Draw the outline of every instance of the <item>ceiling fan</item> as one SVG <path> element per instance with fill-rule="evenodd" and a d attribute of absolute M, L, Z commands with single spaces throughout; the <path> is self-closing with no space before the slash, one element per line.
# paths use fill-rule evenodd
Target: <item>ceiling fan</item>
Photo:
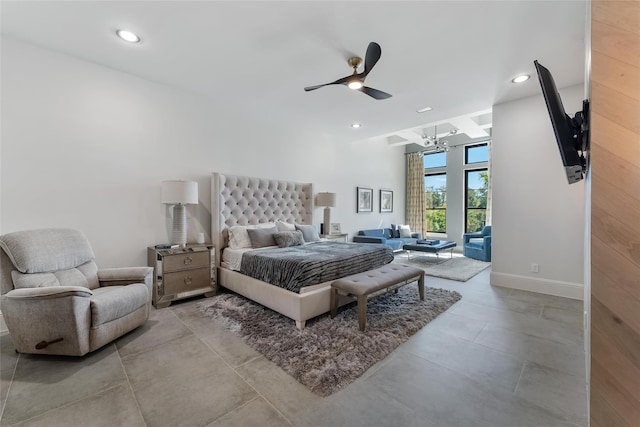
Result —
<path fill-rule="evenodd" d="M 429 136 L 423 135 L 422 137 L 425 141 L 425 145 L 434 147 L 434 152 L 448 152 L 449 150 L 448 142 L 446 139 L 438 138 L 437 135 L 437 124 L 434 128 L 434 136 Z M 457 134 L 458 130 L 453 128 L 448 134 L 443 137 L 444 138 Z"/>
<path fill-rule="evenodd" d="M 303 89 L 306 91 L 311 91 L 326 86 L 339 84 L 348 86 L 351 90 L 358 90 L 378 100 L 386 99 L 392 96 L 387 93 L 370 87 L 364 86 L 364 82 L 367 76 L 381 57 L 381 48 L 378 43 L 372 42 L 368 46 L 365 57 L 364 64 L 364 71 L 361 73 L 357 73 L 357 69 L 362 63 L 362 58 L 358 57 L 352 57 L 348 59 L 348 63 L 353 69 L 353 74 L 330 83 L 306 87 Z"/>

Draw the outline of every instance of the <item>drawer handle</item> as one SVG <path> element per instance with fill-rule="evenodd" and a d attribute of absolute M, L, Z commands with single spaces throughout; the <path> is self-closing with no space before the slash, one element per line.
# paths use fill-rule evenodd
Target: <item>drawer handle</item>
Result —
<path fill-rule="evenodd" d="M 192 280 L 191 276 L 187 276 L 184 280 L 185 285 L 190 285 L 192 284 Z"/>
<path fill-rule="evenodd" d="M 192 263 L 193 259 L 192 257 L 188 256 L 186 256 L 184 260 L 184 264 L 186 265 L 190 265 Z"/>

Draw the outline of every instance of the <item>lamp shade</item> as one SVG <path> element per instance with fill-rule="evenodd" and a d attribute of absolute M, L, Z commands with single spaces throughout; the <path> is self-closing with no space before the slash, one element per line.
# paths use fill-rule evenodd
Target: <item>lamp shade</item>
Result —
<path fill-rule="evenodd" d="M 335 193 L 325 192 L 320 192 L 317 196 L 317 206 L 324 207 L 335 207 L 336 205 L 336 195 Z"/>
<path fill-rule="evenodd" d="M 161 203 L 178 205 L 179 204 L 198 204 L 198 186 L 197 182 L 189 181 L 163 181 L 162 184 L 161 199 Z"/>

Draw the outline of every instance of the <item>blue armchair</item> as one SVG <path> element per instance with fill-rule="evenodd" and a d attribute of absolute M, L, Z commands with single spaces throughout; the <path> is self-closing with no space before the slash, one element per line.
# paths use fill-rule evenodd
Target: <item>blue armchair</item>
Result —
<path fill-rule="evenodd" d="M 487 262 L 491 262 L 491 247 L 492 241 L 491 230 L 491 226 L 484 226 L 480 232 L 463 234 L 463 252 L 464 256 L 475 259 Z"/>

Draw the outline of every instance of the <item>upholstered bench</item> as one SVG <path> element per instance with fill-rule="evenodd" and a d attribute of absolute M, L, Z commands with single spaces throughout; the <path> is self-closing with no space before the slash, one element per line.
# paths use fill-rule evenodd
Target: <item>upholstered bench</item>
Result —
<path fill-rule="evenodd" d="M 376 269 L 341 278 L 332 282 L 330 302 L 331 310 L 331 318 L 335 317 L 337 313 L 338 303 L 338 295 L 348 296 L 357 300 L 359 327 L 360 331 L 365 331 L 367 304 L 368 297 L 380 291 L 385 290 L 395 285 L 401 285 L 409 283 L 418 278 L 418 284 L 420 300 L 424 300 L 424 270 L 406 265 L 394 263 L 390 263 Z"/>

